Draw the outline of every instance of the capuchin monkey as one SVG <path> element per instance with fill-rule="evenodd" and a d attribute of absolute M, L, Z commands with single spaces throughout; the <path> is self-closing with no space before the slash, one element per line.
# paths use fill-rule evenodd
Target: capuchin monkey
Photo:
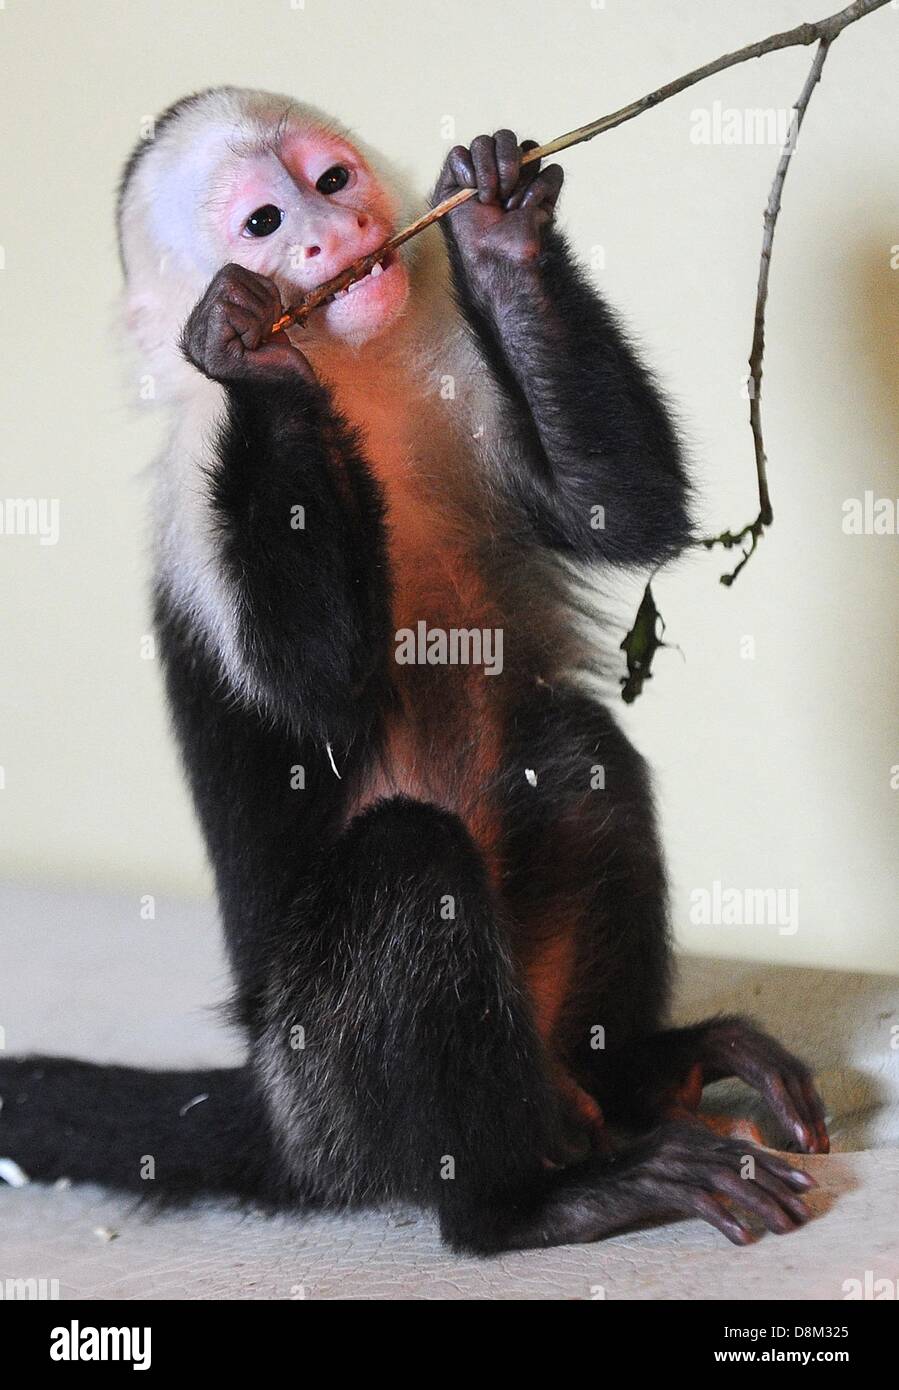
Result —
<path fill-rule="evenodd" d="M 478 195 L 311 315 L 307 327 L 270 335 L 284 308 L 382 244 L 414 210 L 388 165 L 329 117 L 287 98 L 225 87 L 189 97 L 167 111 L 125 168 L 118 213 L 128 321 L 171 428 L 155 472 L 155 616 L 171 714 L 214 872 L 235 985 L 232 1013 L 247 1039 L 247 1065 L 234 1071 L 157 1073 L 49 1059 L 2 1062 L 0 1148 L 36 1180 L 87 1180 L 175 1199 L 213 1193 L 280 1207 L 411 1202 L 435 1213 L 451 1247 L 476 1253 L 589 1241 L 651 1219 L 702 1216 L 736 1244 L 803 1224 L 811 1179 L 771 1152 L 716 1134 L 695 1115 L 703 1084 L 735 1076 L 761 1091 L 791 1148 L 827 1152 L 824 1112 L 807 1067 L 740 1017 L 666 1028 L 670 969 L 665 877 L 646 767 L 598 695 L 597 576 L 661 564 L 690 541 L 689 486 L 675 431 L 656 387 L 554 224 L 563 170 L 521 161 L 526 148 L 508 128 L 450 150 L 432 198 L 475 187 Z"/>

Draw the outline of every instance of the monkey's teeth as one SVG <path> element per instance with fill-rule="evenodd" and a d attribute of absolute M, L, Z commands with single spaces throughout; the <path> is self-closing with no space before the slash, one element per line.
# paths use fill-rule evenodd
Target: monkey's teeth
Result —
<path fill-rule="evenodd" d="M 371 269 L 363 276 L 359 279 L 352 282 L 345 288 L 334 292 L 327 302 L 332 302 L 335 300 L 345 297 L 367 278 L 376 278 L 384 272 L 384 265 L 380 262 L 376 262 Z"/>

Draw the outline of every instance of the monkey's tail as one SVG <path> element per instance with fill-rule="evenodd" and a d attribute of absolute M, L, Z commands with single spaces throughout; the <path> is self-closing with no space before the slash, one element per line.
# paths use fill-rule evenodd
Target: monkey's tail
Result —
<path fill-rule="evenodd" d="M 160 1072 L 57 1058 L 0 1059 L 0 1159 L 11 1159 L 31 1181 L 92 1182 L 167 1202 L 182 1201 L 205 1194 L 280 1204 L 275 1175 L 277 1169 L 266 1120 L 246 1069 Z M 8 1168 L 4 1176 L 15 1181 L 17 1170 Z"/>

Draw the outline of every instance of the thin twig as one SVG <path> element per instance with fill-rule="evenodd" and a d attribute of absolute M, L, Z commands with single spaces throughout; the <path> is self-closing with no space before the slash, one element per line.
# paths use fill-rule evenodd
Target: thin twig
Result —
<path fill-rule="evenodd" d="M 819 48 L 794 111 L 790 132 L 780 158 L 766 207 L 750 362 L 750 422 L 753 434 L 759 496 L 759 512 L 756 518 L 737 532 L 727 531 L 701 542 L 708 550 L 719 544 L 728 549 L 740 546 L 747 538 L 750 545 L 733 571 L 720 577 L 722 585 L 731 586 L 754 552 L 765 530 L 774 520 L 767 478 L 767 460 L 762 432 L 760 399 L 765 339 L 765 318 L 774 230 L 780 210 L 783 188 L 802 121 L 822 71 L 830 45 L 842 29 L 882 5 L 859 3 L 815 26 L 806 26 L 819 41 Z M 664 623 L 655 604 L 650 579 L 632 628 L 626 635 L 620 647 L 628 654 L 628 678 L 622 678 L 622 698 L 630 702 L 641 693 L 644 681 L 650 677 L 652 660 L 659 647 L 663 645 Z M 635 643 L 640 655 L 638 679 L 634 678 L 632 655 Z M 645 640 L 647 630 L 645 615 L 651 612 L 653 619 L 649 640 Z"/>
<path fill-rule="evenodd" d="M 523 156 L 522 163 L 529 163 L 594 138 L 642 114 L 699 82 L 733 66 L 793 46 L 807 46 L 817 41 L 827 45 L 846 27 L 887 4 L 889 0 L 855 0 L 846 8 L 824 19 L 773 35 L 708 63 L 613 112 L 529 151 Z M 337 276 L 317 287 L 284 313 L 272 328 L 276 333 L 292 323 L 302 323 L 318 305 L 366 274 L 387 254 L 475 195 L 476 188 L 459 190 L 392 237 L 380 248 L 355 261 Z"/>
<path fill-rule="evenodd" d="M 765 322 L 772 247 L 786 177 L 804 117 L 815 88 L 820 80 L 832 38 L 821 41 L 799 98 L 795 104 L 793 120 L 774 176 L 764 217 L 764 227 L 749 366 L 750 421 L 753 437 L 758 486 L 759 510 L 757 517 L 736 533 L 728 531 L 701 542 L 709 550 L 718 543 L 728 549 L 741 544 L 747 537 L 750 545 L 733 571 L 721 576 L 721 583 L 730 587 L 753 554 L 766 528 L 771 525 L 773 518 L 767 475 L 767 459 L 763 437 L 761 413 L 761 390 L 765 341 Z"/>

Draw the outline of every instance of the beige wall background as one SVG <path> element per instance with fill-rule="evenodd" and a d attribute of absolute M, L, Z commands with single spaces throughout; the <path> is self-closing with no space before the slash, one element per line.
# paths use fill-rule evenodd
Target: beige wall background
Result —
<path fill-rule="evenodd" d="M 304 0 L 6 0 L 0 9 L 3 216 L 0 496 L 59 499 L 59 543 L 0 534 L 0 765 L 0 875 L 9 879 L 110 887 L 134 894 L 207 894 L 210 880 L 167 730 L 157 668 L 140 650 L 149 625 L 143 471 L 160 433 L 116 338 L 113 197 L 119 170 L 145 119 L 188 91 L 225 82 L 281 89 L 329 108 L 405 164 L 425 195 L 452 140 L 510 123 L 521 135 L 547 139 L 614 108 L 712 57 L 829 9 L 828 0 L 516 0 Z M 844 535 L 843 502 L 857 496 L 897 498 L 899 269 L 899 111 L 899 13 L 894 5 L 850 28 L 835 44 L 808 118 L 787 186 L 772 271 L 764 408 L 777 524 L 731 592 L 717 584 L 726 556 L 699 554 L 659 577 L 655 591 L 677 651 L 662 652 L 645 696 L 621 716 L 655 767 L 672 871 L 675 930 L 687 948 L 741 957 L 899 969 L 896 897 L 896 535 Z M 764 203 L 778 154 L 776 144 L 696 144 L 696 110 L 787 109 L 799 93 L 812 53 L 795 49 L 728 72 L 567 156 L 561 218 L 604 291 L 634 329 L 681 412 L 699 486 L 704 530 L 719 531 L 755 515 L 754 468 L 744 389 Z M 797 930 L 691 922 L 692 892 L 722 886 L 797 891 Z"/>

